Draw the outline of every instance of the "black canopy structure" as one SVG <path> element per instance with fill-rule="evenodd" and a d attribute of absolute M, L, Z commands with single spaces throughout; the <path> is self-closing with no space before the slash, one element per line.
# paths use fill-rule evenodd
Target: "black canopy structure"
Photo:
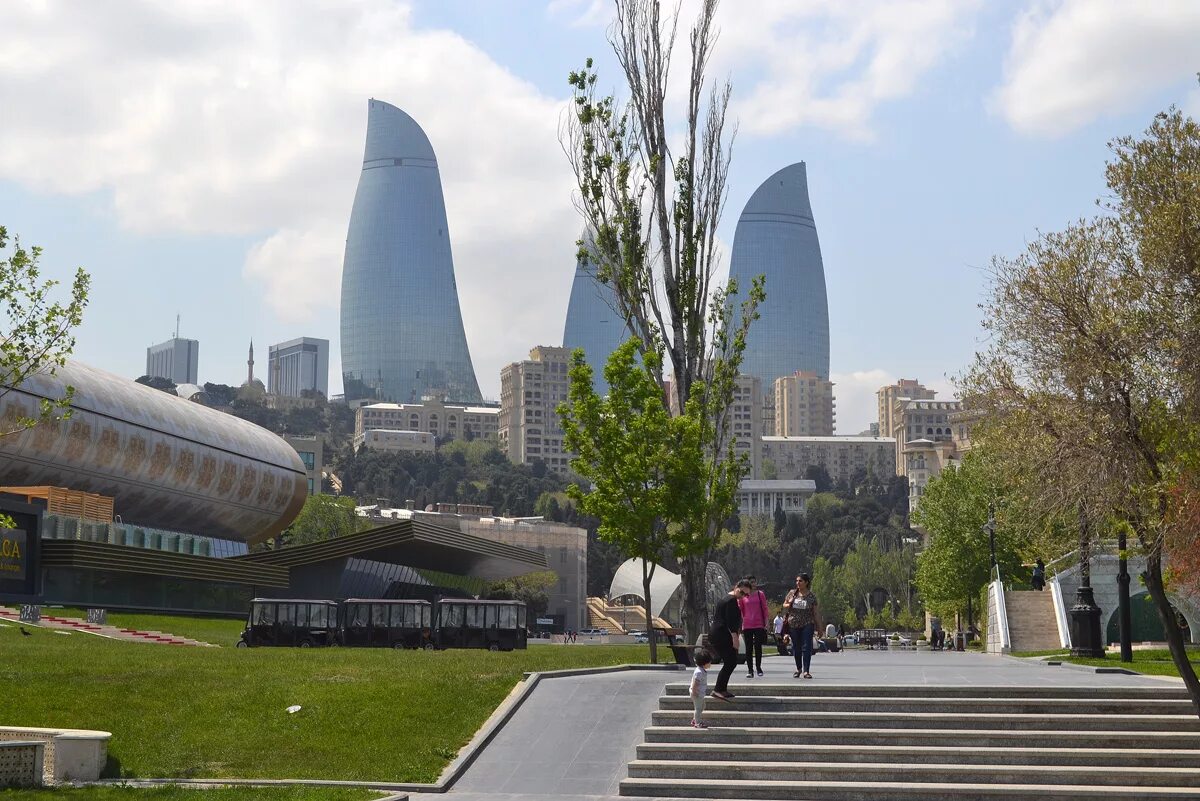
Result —
<path fill-rule="evenodd" d="M 301 546 L 235 556 L 233 560 L 285 567 L 292 569 L 337 561 L 353 557 L 489 580 L 499 580 L 548 568 L 544 554 L 464 533 L 456 529 L 410 518 L 361 532 Z"/>

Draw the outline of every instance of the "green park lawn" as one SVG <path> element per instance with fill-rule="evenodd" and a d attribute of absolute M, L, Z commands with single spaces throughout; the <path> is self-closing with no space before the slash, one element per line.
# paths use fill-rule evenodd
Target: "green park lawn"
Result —
<path fill-rule="evenodd" d="M 274 649 L 198 648 L 121 642 L 83 634 L 28 627 L 33 636 L 22 636 L 16 625 L 0 625 L 0 683 L 6 688 L 0 722 L 9 725 L 74 727 L 112 731 L 107 776 L 131 778 L 300 778 L 371 781 L 432 782 L 522 678 L 523 672 L 648 662 L 647 645 L 531 646 L 528 650 L 503 653 L 477 650 L 397 651 L 386 649 Z M 193 620 L 190 630 L 159 618 L 144 618 L 144 626 L 231 644 L 241 624 L 237 622 Z M 293 704 L 303 708 L 293 715 L 284 710 Z"/>
<path fill-rule="evenodd" d="M 191 789 L 180 787 L 149 788 L 105 787 L 66 788 L 35 790 L 0 790 L 0 801 L 370 801 L 389 795 L 378 791 L 335 788 L 245 788 Z"/>
<path fill-rule="evenodd" d="M 108 624 L 121 628 L 130 628 L 144 631 L 155 630 L 223 646 L 235 646 L 245 625 L 245 619 L 190 617 L 111 612 L 107 616 Z M 67 618 L 86 619 L 86 610 L 75 608 L 42 607 L 42 614 Z"/>
<path fill-rule="evenodd" d="M 1077 664 L 1101 667 L 1121 668 L 1149 675 L 1178 676 L 1180 675 L 1167 649 L 1151 649 L 1147 650 L 1133 650 L 1133 663 L 1122 663 L 1118 654 L 1110 653 L 1105 659 L 1090 659 L 1066 657 L 1066 661 Z M 1189 651 L 1189 660 L 1198 674 L 1200 674 L 1200 651 Z"/>

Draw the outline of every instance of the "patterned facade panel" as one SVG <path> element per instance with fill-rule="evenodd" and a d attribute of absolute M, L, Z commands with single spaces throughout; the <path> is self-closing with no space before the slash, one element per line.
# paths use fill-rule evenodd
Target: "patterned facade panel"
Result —
<path fill-rule="evenodd" d="M 61 398 L 67 385 L 76 388 L 70 418 L 0 438 L 0 485 L 17 486 L 57 485 L 114 497 L 116 513 L 126 521 L 252 543 L 277 533 L 297 515 L 307 494 L 304 466 L 295 451 L 275 434 L 245 421 L 76 362 L 69 362 L 55 377 L 38 376 L 2 397 L 0 417 L 9 420 L 35 416 L 41 398 Z"/>
<path fill-rule="evenodd" d="M 759 275 L 765 276 L 766 301 L 759 307 L 760 318 L 751 325 L 741 372 L 759 377 L 765 387 L 771 387 L 776 378 L 801 370 L 812 371 L 825 380 L 829 375 L 829 316 L 823 264 L 807 186 L 805 163 L 792 164 L 771 176 L 752 194 L 737 224 L 729 274 L 739 282 L 740 298 L 744 298 L 752 280 Z"/>
<path fill-rule="evenodd" d="M 449 233 L 437 161 L 428 138 L 414 120 L 398 108 L 377 100 L 370 100 L 365 155 L 347 234 L 341 294 L 341 336 L 343 379 L 347 399 L 370 398 L 401 403 L 420 401 L 425 395 L 439 395 L 451 400 L 478 402 L 481 398 L 465 335 L 454 273 Z"/>

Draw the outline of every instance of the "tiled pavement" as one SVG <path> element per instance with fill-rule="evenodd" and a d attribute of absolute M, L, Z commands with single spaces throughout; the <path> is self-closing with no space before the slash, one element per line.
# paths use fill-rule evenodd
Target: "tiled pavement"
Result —
<path fill-rule="evenodd" d="M 447 795 L 458 801 L 501 801 L 532 797 L 568 799 L 615 799 L 628 762 L 635 758 L 635 751 L 666 683 L 686 680 L 688 673 L 634 672 L 543 680 Z M 849 651 L 837 654 L 816 654 L 813 663 L 814 683 L 890 685 L 939 685 L 1127 686 L 1159 684 L 1161 680 L 1144 677 L 1094 673 L 974 653 Z M 729 687 L 735 695 L 741 682 L 792 683 L 792 659 L 773 656 L 764 661 L 765 678 L 748 680 L 739 668 Z M 412 799 L 435 797 L 413 793 Z"/>

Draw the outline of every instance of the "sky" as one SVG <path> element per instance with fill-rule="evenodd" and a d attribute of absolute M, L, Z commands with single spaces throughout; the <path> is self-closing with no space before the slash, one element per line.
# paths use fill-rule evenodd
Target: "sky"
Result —
<path fill-rule="evenodd" d="M 361 0 L 174 0 L 170 2 L 9 0 L 0 45 L 0 225 L 43 249 L 43 274 L 66 279 L 77 265 L 92 273 L 92 294 L 74 354 L 84 362 L 133 378 L 145 372 L 145 348 L 179 333 L 200 341 L 200 382 L 244 382 L 248 343 L 256 342 L 258 376 L 265 375 L 266 345 L 303 335 L 331 340 L 331 393 L 340 392 L 338 297 L 345 235 L 361 164 L 369 97 L 391 102 L 413 115 L 429 136 L 439 159 L 464 324 L 483 395 L 498 398 L 500 369 L 538 345 L 560 345 L 580 223 L 558 131 L 569 94 L 565 75 L 594 56 L 603 88 L 622 94 L 606 36 L 612 6 L 602 0 Z M 901 377 L 916 378 L 951 398 L 954 378 L 983 346 L 979 311 L 992 258 L 1016 256 L 1036 236 L 1097 212 L 1109 140 L 1145 130 L 1156 112 L 1174 104 L 1200 117 L 1200 3 L 1189 0 L 1001 0 L 724 0 L 712 74 L 733 81 L 732 117 L 738 126 L 721 234 L 726 267 L 738 214 L 755 188 L 779 168 L 804 160 L 826 274 L 839 434 L 855 434 L 875 420 L 874 390 Z M 679 48 L 676 75 L 684 76 L 687 52 Z M 692 19 L 696 1 L 683 0 L 682 18 Z"/>

